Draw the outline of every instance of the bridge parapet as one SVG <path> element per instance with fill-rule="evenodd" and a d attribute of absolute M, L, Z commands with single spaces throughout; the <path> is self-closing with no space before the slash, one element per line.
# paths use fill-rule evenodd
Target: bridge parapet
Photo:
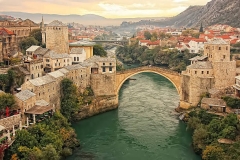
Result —
<path fill-rule="evenodd" d="M 127 69 L 123 71 L 118 71 L 117 74 L 125 74 L 135 72 L 143 71 L 147 70 L 159 72 L 166 73 L 178 76 L 180 75 L 180 73 L 173 71 L 172 70 L 158 67 L 150 66 L 141 66 L 143 67 L 139 67 Z"/>

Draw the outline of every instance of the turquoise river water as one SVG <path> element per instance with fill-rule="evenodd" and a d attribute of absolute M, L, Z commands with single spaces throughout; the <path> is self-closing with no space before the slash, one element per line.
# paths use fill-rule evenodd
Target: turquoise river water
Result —
<path fill-rule="evenodd" d="M 75 151 L 73 156 L 68 159 L 70 160 L 200 160 L 201 158 L 194 153 L 191 146 L 191 133 L 186 130 L 186 124 L 178 120 L 177 115 L 174 110 L 178 105 L 179 99 L 179 95 L 171 82 L 165 78 L 159 75 L 151 73 L 143 73 L 130 77 L 137 80 L 129 80 L 124 83 L 119 94 L 119 108 L 116 110 L 101 114 L 74 124 L 73 125 L 76 131 L 82 147 Z"/>

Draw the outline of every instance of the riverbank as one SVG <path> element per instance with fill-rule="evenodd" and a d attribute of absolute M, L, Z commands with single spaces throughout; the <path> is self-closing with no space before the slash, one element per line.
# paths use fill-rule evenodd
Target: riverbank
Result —
<path fill-rule="evenodd" d="M 71 155 L 74 149 L 76 149 L 80 145 L 79 141 L 76 137 L 76 133 L 71 127 L 67 120 L 61 113 L 57 111 L 53 115 L 52 117 L 34 125 L 30 126 L 26 129 L 17 131 L 14 142 L 10 148 L 9 148 L 5 154 L 4 159 L 8 160 L 11 159 L 33 159 L 37 160 L 44 159 L 58 160 L 62 158 L 65 158 Z"/>
<path fill-rule="evenodd" d="M 202 159 L 206 160 L 210 160 L 215 159 L 215 160 L 234 159 L 238 160 L 240 156 L 239 148 L 240 146 L 240 124 L 236 114 L 229 114 L 224 117 L 213 114 L 208 113 L 204 110 L 200 109 L 197 109 L 186 114 L 184 119 L 187 123 L 188 129 L 193 130 L 193 147 L 195 152 L 201 155 Z"/>
<path fill-rule="evenodd" d="M 156 159 L 165 159 L 178 160 L 180 156 L 183 159 L 199 160 L 200 158 L 193 151 L 191 145 L 192 141 L 190 132 L 186 130 L 186 124 L 177 119 L 177 115 L 173 114 L 174 109 L 178 104 L 179 97 L 177 91 L 170 81 L 159 75 L 151 73 L 141 73 L 130 78 L 138 79 L 135 81 L 126 81 L 123 85 L 119 93 L 119 107 L 108 112 L 91 117 L 72 124 L 73 127 L 76 131 L 78 140 L 81 140 L 81 148 L 78 148 L 68 160 L 84 159 L 84 157 L 98 160 L 99 159 L 109 160 L 116 159 L 129 159 L 133 160 Z"/>

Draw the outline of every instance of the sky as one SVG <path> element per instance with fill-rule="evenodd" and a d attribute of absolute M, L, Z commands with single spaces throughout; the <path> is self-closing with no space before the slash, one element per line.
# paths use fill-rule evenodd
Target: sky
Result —
<path fill-rule="evenodd" d="M 168 17 L 176 15 L 183 11 L 192 5 L 204 5 L 211 0 L 18 0 L 16 4 L 16 0 L 0 0 L 1 11 L 13 11 L 20 12 L 52 14 L 63 14 L 61 15 L 76 14 L 80 15 L 89 14 L 96 14 L 108 18 L 125 18 L 148 17 Z"/>

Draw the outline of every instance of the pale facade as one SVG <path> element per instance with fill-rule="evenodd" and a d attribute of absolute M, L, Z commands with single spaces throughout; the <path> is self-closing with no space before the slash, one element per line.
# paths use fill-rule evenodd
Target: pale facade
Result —
<path fill-rule="evenodd" d="M 182 72 L 182 84 L 181 88 L 182 88 L 180 95 L 180 107 L 184 108 L 188 108 L 191 106 L 196 106 L 199 104 L 202 94 L 207 92 L 211 89 L 223 89 L 227 87 L 231 86 L 235 83 L 236 67 L 236 61 L 230 61 L 230 46 L 231 45 L 220 39 L 213 39 L 204 45 L 204 54 L 203 58 L 198 58 L 197 57 L 198 61 L 194 61 L 191 65 L 187 67 L 187 70 Z M 205 60 L 207 56 L 207 61 Z"/>
<path fill-rule="evenodd" d="M 85 60 L 86 60 L 87 55 L 86 54 L 85 50 L 82 48 L 72 48 L 70 52 L 70 56 L 72 59 L 72 63 L 75 64 L 82 62 Z"/>
<path fill-rule="evenodd" d="M 33 107 L 34 107 L 36 100 L 36 94 L 27 89 L 26 90 L 22 90 L 22 91 L 14 95 L 15 97 L 16 102 L 18 106 L 21 110 L 21 113 L 24 114 L 27 110 L 32 108 Z"/>
<path fill-rule="evenodd" d="M 30 75 L 30 79 L 39 78 L 37 77 L 42 77 L 44 73 L 43 62 L 42 60 L 34 60 L 30 61 L 24 61 L 24 63 L 23 67 L 27 70 L 29 71 Z"/>
<path fill-rule="evenodd" d="M 204 50 L 204 44 L 207 42 L 204 40 L 192 40 L 187 44 L 189 45 L 189 49 L 190 53 L 199 53 Z"/>
<path fill-rule="evenodd" d="M 93 47 L 95 44 L 94 42 L 84 41 L 78 41 L 76 42 L 70 43 L 69 46 L 70 51 L 74 49 L 78 49 L 76 48 L 80 49 L 78 48 L 84 49 L 84 50 L 86 53 L 86 58 L 83 60 L 85 60 L 92 57 L 93 55 Z"/>

